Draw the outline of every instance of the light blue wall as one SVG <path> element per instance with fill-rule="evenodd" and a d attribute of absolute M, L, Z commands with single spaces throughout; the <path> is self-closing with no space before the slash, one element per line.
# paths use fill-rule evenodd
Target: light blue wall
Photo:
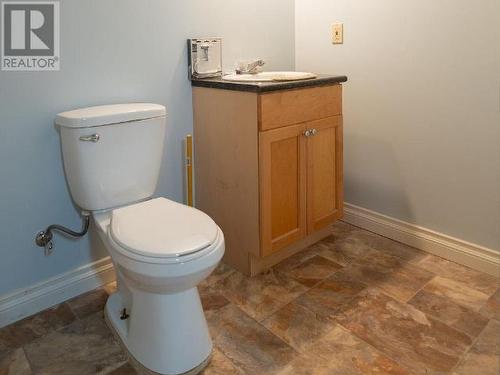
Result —
<path fill-rule="evenodd" d="M 500 42 L 500 0 L 484 0 L 479 3 L 466 0 L 375 1 L 369 0 L 296 0 L 296 69 L 301 70 L 345 74 L 350 78 L 343 91 L 344 135 L 344 167 L 345 201 L 382 214 L 500 252 Z M 332 45 L 330 39 L 331 22 L 344 22 L 344 45 Z"/>
<path fill-rule="evenodd" d="M 76 242 L 57 235 L 55 253 L 47 258 L 33 242 L 35 233 L 53 222 L 79 228 L 80 222 L 78 212 L 72 204 L 64 179 L 58 135 L 53 125 L 54 116 L 59 112 L 79 107 L 120 102 L 143 101 L 167 105 L 168 125 L 164 162 L 157 193 L 178 200 L 182 200 L 182 140 L 192 130 L 191 89 L 187 77 L 186 38 L 217 35 L 224 38 L 224 57 L 226 68 L 231 67 L 236 59 L 258 57 L 267 60 L 269 69 L 291 69 L 294 64 L 294 0 L 253 1 L 191 0 L 79 0 L 63 0 L 61 4 L 61 72 L 0 72 L 0 295 L 28 286 L 103 257 L 107 253 L 101 248 L 90 247 L 88 238 Z"/>

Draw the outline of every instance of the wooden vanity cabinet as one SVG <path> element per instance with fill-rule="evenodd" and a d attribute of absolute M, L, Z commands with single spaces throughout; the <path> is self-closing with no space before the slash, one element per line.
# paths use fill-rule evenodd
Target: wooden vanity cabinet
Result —
<path fill-rule="evenodd" d="M 325 227 L 342 216 L 342 125 L 341 116 L 334 116 L 323 119 L 261 132 L 259 136 L 260 200 L 260 222 L 262 255 L 267 256 Z"/>
<path fill-rule="evenodd" d="M 261 255 L 267 256 L 305 237 L 307 232 L 307 204 L 306 200 L 307 178 L 307 141 L 303 134 L 305 130 L 305 123 L 266 131 L 259 133 L 260 207 Z"/>
<path fill-rule="evenodd" d="M 334 85 L 275 91 L 268 93 L 257 93 L 198 87 L 193 88 L 194 127 L 195 205 L 213 218 L 224 232 L 226 243 L 225 262 L 248 275 L 253 275 L 328 235 L 330 224 L 341 217 L 343 212 L 342 139 L 341 84 Z"/>

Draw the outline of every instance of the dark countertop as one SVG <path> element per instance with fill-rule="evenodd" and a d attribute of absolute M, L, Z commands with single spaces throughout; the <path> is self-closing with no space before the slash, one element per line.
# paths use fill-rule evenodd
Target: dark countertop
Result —
<path fill-rule="evenodd" d="M 290 81 L 262 82 L 235 82 L 223 80 L 222 78 L 215 78 L 193 79 L 191 82 L 193 87 L 203 87 L 237 91 L 243 91 L 260 93 L 306 87 L 329 85 L 333 84 L 347 82 L 347 76 L 323 75 L 318 75 L 318 78 L 304 80 Z"/>

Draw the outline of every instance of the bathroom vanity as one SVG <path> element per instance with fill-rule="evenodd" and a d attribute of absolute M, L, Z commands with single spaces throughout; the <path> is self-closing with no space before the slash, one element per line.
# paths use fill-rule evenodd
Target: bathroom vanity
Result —
<path fill-rule="evenodd" d="M 195 206 L 210 215 L 222 229 L 225 236 L 226 246 L 224 262 L 248 275 L 254 275 L 329 235 L 331 223 L 343 216 L 342 133 L 342 83 L 348 79 L 344 76 L 319 76 L 314 79 L 287 82 L 243 83 L 225 81 L 220 78 L 193 80 L 195 200 Z"/>

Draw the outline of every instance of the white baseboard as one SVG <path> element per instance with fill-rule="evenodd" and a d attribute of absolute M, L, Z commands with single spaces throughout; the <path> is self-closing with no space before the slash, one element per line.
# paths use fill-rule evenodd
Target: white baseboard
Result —
<path fill-rule="evenodd" d="M 109 256 L 100 260 L 80 267 L 68 272 L 34 285 L 26 289 L 19 290 L 4 296 L 0 296 L 0 328 L 7 325 L 67 300 L 81 294 L 99 287 L 115 280 L 115 275 L 112 263 Z"/>
<path fill-rule="evenodd" d="M 409 223 L 398 220 L 345 202 L 344 216 L 343 220 L 354 225 L 455 262 L 492 275 L 500 277 L 500 252 L 474 244 Z M 32 286 L 0 297 L 0 328 L 62 302 L 115 280 L 115 275 L 110 256 L 83 266 Z"/>
<path fill-rule="evenodd" d="M 400 242 L 446 259 L 495 276 L 500 277 L 500 251 L 496 251 L 476 244 L 471 243 L 412 224 L 366 209 L 345 202 L 344 211 L 344 221 L 354 225 Z"/>

